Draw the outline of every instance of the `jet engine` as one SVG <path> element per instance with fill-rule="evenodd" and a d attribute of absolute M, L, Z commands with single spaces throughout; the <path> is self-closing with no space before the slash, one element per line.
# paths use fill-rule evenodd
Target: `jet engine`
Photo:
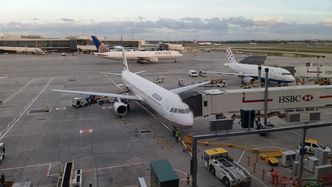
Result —
<path fill-rule="evenodd" d="M 122 116 L 126 114 L 128 109 L 127 103 L 126 105 L 125 103 L 116 101 L 113 106 L 114 110 L 117 114 Z"/>
<path fill-rule="evenodd" d="M 255 83 L 256 80 L 253 78 L 249 76 L 245 77 L 242 78 L 242 83 L 245 84 L 251 84 Z"/>

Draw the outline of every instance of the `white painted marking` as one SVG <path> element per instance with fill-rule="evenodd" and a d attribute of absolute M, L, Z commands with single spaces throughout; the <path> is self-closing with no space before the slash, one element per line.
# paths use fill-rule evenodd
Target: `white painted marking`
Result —
<path fill-rule="evenodd" d="M 58 176 L 61 174 L 50 174 L 50 170 L 51 170 L 52 163 L 49 163 L 49 165 L 46 175 L 47 177 L 54 176 Z"/>
<path fill-rule="evenodd" d="M 7 98 L 3 101 L 3 104 L 10 101 L 11 99 L 20 93 L 26 88 L 30 85 L 36 80 L 37 80 L 37 78 L 33 78 L 35 79 L 32 79 L 25 84 L 24 86 L 14 93 Z"/>
<path fill-rule="evenodd" d="M 107 106 L 109 107 L 103 107 L 101 108 L 105 110 L 106 109 L 112 109 L 112 106 Z"/>
<path fill-rule="evenodd" d="M 265 187 L 268 187 L 265 183 L 260 180 L 253 175 L 251 175 L 253 178 Z"/>
<path fill-rule="evenodd" d="M 88 128 L 90 129 L 82 129 L 78 132 L 80 132 L 80 134 L 87 133 L 92 133 L 92 128 Z"/>
<path fill-rule="evenodd" d="M 176 171 L 182 174 L 186 177 L 188 173 L 184 172 L 180 170 L 174 169 Z"/>
<path fill-rule="evenodd" d="M 50 163 L 47 163 L 43 164 L 39 164 L 33 165 L 21 166 L 9 168 L 6 168 L 0 169 L 0 171 L 5 171 L 14 170 L 23 169 L 37 167 L 42 167 L 50 165 L 48 164 Z"/>
<path fill-rule="evenodd" d="M 58 110 L 66 110 L 66 107 L 57 107 L 55 110 L 57 111 Z"/>
<path fill-rule="evenodd" d="M 51 165 L 53 164 L 49 163 L 49 165 L 46 176 L 49 176 L 51 168 Z"/>
<path fill-rule="evenodd" d="M 2 140 L 6 135 L 15 125 L 27 111 L 34 103 L 43 93 L 51 83 L 54 79 L 55 78 L 50 78 L 46 85 L 43 88 L 25 107 L 17 116 L 16 115 L 12 121 L 8 123 L 7 127 L 1 131 L 0 136 L 1 134 L 0 140 Z"/>
<path fill-rule="evenodd" d="M 239 164 L 242 158 L 246 152 L 245 150 L 244 150 L 241 155 L 238 161 L 237 160 L 237 164 L 238 162 Z"/>

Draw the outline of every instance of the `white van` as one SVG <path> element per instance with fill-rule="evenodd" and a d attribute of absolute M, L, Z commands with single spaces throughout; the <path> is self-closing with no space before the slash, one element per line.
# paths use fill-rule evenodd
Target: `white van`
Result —
<path fill-rule="evenodd" d="M 198 72 L 195 70 L 189 70 L 188 74 L 189 74 L 190 77 L 198 77 Z"/>

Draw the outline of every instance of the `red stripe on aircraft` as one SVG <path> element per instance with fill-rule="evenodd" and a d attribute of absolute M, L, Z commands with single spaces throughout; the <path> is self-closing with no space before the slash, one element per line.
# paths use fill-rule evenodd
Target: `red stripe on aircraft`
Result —
<path fill-rule="evenodd" d="M 332 95 L 328 95 L 324 96 L 320 96 L 321 99 L 330 98 L 332 98 Z"/>
<path fill-rule="evenodd" d="M 250 100 L 245 100 L 245 98 L 243 98 L 242 101 L 243 103 L 247 103 L 258 102 L 264 102 L 265 100 L 264 99 Z M 269 102 L 270 102 L 274 101 L 271 99 L 266 100 Z"/>
<path fill-rule="evenodd" d="M 243 95 L 242 100 L 243 103 L 248 103 L 259 102 L 263 102 L 266 100 L 262 99 L 248 100 L 245 99 L 245 93 L 241 94 Z M 271 102 L 273 101 L 273 99 L 269 99 L 266 101 Z"/>

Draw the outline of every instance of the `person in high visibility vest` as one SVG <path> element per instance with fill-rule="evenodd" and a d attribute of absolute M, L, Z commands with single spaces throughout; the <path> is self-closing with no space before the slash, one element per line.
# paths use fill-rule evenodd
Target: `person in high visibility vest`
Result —
<path fill-rule="evenodd" d="M 180 135 L 179 129 L 178 131 L 176 128 L 175 135 L 176 142 L 178 142 Z"/>

